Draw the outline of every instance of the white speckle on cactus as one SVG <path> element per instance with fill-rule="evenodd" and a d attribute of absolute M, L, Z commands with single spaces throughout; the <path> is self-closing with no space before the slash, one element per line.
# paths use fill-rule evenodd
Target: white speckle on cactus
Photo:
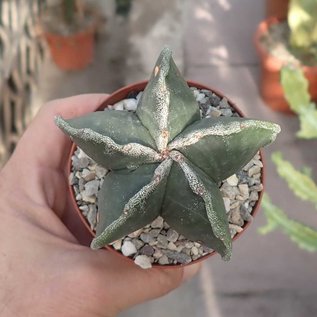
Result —
<path fill-rule="evenodd" d="M 170 169 L 172 165 L 172 159 L 168 159 L 164 161 L 155 169 L 154 174 L 150 183 L 146 185 L 137 193 L 132 197 L 124 207 L 124 211 L 123 209 L 124 214 L 129 214 L 127 213 L 132 212 L 140 207 L 140 203 L 141 205 L 151 194 L 159 185 L 163 179 L 165 179 L 169 174 Z"/>
<path fill-rule="evenodd" d="M 178 137 L 168 145 L 169 150 L 186 148 L 187 147 L 198 142 L 203 138 L 209 136 L 227 136 L 235 134 L 240 132 L 244 129 L 253 127 L 256 128 L 266 129 L 272 131 L 272 141 L 274 141 L 277 135 L 280 131 L 280 127 L 276 124 L 255 120 L 247 120 L 249 121 L 242 122 L 232 121 L 234 122 L 221 123 L 219 122 L 210 128 L 199 130 L 199 133 L 196 131 L 191 132 L 184 136 Z"/>

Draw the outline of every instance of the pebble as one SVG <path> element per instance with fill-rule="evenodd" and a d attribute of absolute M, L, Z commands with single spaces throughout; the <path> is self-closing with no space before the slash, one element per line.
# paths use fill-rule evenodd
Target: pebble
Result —
<path fill-rule="evenodd" d="M 164 248 L 164 249 L 168 247 L 168 243 L 169 243 L 168 239 L 165 235 L 159 234 L 157 238 L 157 240 L 159 244 L 160 247 Z"/>
<path fill-rule="evenodd" d="M 223 116 L 231 117 L 232 115 L 232 111 L 233 110 L 229 109 L 224 108 L 226 109 L 221 109 L 221 112 Z"/>
<path fill-rule="evenodd" d="M 174 251 L 178 249 L 176 245 L 172 242 L 169 242 L 167 247 L 169 250 L 173 250 Z"/>
<path fill-rule="evenodd" d="M 137 100 L 133 98 L 134 99 L 131 98 L 124 100 L 124 109 L 128 111 L 136 111 L 137 107 Z"/>
<path fill-rule="evenodd" d="M 232 186 L 237 186 L 239 181 L 239 180 L 236 174 L 234 174 L 228 178 L 226 179 L 228 180 L 226 180 L 229 185 Z"/>
<path fill-rule="evenodd" d="M 137 230 L 127 236 L 131 237 L 129 238 L 136 238 L 140 236 L 143 231 L 142 227 L 141 229 Z"/>
<path fill-rule="evenodd" d="M 161 231 L 161 229 L 153 229 L 149 231 L 149 234 L 154 238 L 156 238 L 159 234 Z"/>
<path fill-rule="evenodd" d="M 176 261 L 181 264 L 187 264 L 191 262 L 192 260 L 192 258 L 188 255 L 182 252 L 177 252 L 169 250 L 164 251 L 164 253 L 168 258 L 169 258 Z"/>
<path fill-rule="evenodd" d="M 142 233 L 140 236 L 140 238 L 143 242 L 148 243 L 152 242 L 153 240 L 154 242 L 154 238 L 151 234 L 147 233 Z"/>
<path fill-rule="evenodd" d="M 124 110 L 124 102 L 122 101 L 119 102 L 113 105 L 113 109 L 121 111 Z"/>
<path fill-rule="evenodd" d="M 122 239 L 118 240 L 112 243 L 112 247 L 113 246 L 115 250 L 120 250 L 122 246 L 122 240 L 120 240 Z"/>
<path fill-rule="evenodd" d="M 249 196 L 249 188 L 247 184 L 240 184 L 238 187 L 242 197 L 244 198 L 244 200 L 248 198 Z"/>
<path fill-rule="evenodd" d="M 143 93 L 142 91 L 140 92 L 139 92 L 136 98 L 137 102 L 139 101 Z"/>
<path fill-rule="evenodd" d="M 220 108 L 225 109 L 226 107 L 226 109 L 230 108 L 229 103 L 228 105 L 228 100 L 225 98 L 224 98 L 220 101 L 219 106 Z"/>
<path fill-rule="evenodd" d="M 158 217 L 151 223 L 151 227 L 154 228 L 163 228 L 164 219 L 163 218 L 159 216 L 160 217 Z"/>
<path fill-rule="evenodd" d="M 197 247 L 195 246 L 193 246 L 191 250 L 191 253 L 194 255 L 198 255 L 199 253 L 199 251 Z"/>
<path fill-rule="evenodd" d="M 95 175 L 96 174 L 98 178 L 103 178 L 107 173 L 108 172 L 107 169 L 104 168 L 100 166 L 96 165 L 95 171 Z"/>
<path fill-rule="evenodd" d="M 130 241 L 125 241 L 122 246 L 121 249 L 122 254 L 125 256 L 130 256 L 136 253 L 137 253 L 137 249 L 134 244 Z"/>
<path fill-rule="evenodd" d="M 239 208 L 240 207 L 236 208 L 230 211 L 229 216 L 229 222 L 236 225 L 241 226 L 245 223 L 244 222 L 241 216 Z"/>
<path fill-rule="evenodd" d="M 179 235 L 175 230 L 171 229 L 170 228 L 167 232 L 167 240 L 171 242 L 176 242 L 179 236 Z"/>
<path fill-rule="evenodd" d="M 153 255 L 155 251 L 153 247 L 149 245 L 145 245 L 140 251 L 140 253 L 144 255 L 151 256 Z"/>
<path fill-rule="evenodd" d="M 91 229 L 95 229 L 95 228 L 97 224 L 97 212 L 96 205 L 91 205 L 90 204 L 89 209 L 87 216 L 87 219 L 90 225 Z"/>
<path fill-rule="evenodd" d="M 252 166 L 248 171 L 248 176 L 251 177 L 256 174 L 259 174 L 261 171 L 261 167 L 259 166 Z"/>
<path fill-rule="evenodd" d="M 138 239 L 135 239 L 131 240 L 133 244 L 134 244 L 137 249 L 138 250 L 142 248 L 144 246 L 144 242 Z"/>
<path fill-rule="evenodd" d="M 96 176 L 96 173 L 95 172 L 90 170 L 86 168 L 86 170 L 85 168 L 82 172 L 82 175 L 83 179 L 87 182 L 94 180 Z"/>
<path fill-rule="evenodd" d="M 259 198 L 258 192 L 256 191 L 252 191 L 249 198 L 250 201 L 257 201 Z"/>
<path fill-rule="evenodd" d="M 87 182 L 84 187 L 85 194 L 86 196 L 90 196 L 97 195 L 99 188 L 99 184 L 101 183 L 97 180 L 93 180 L 88 182 Z"/>
<path fill-rule="evenodd" d="M 163 255 L 159 258 L 158 263 L 161 265 L 167 265 L 169 264 L 169 260 L 167 256 L 165 255 Z"/>
<path fill-rule="evenodd" d="M 241 202 L 237 200 L 238 201 L 233 201 L 231 205 L 230 206 L 230 210 L 233 209 L 234 209 L 240 206 Z"/>
<path fill-rule="evenodd" d="M 223 197 L 224 205 L 227 212 L 231 211 L 230 210 L 230 208 L 231 200 L 227 197 Z"/>
<path fill-rule="evenodd" d="M 89 165 L 89 161 L 88 157 L 84 157 L 78 158 L 78 157 L 74 159 L 73 159 L 72 163 L 74 167 L 74 168 L 78 169 L 82 169 L 87 167 Z"/>
<path fill-rule="evenodd" d="M 230 200 L 234 200 L 237 194 L 239 194 L 239 190 L 235 187 L 230 186 L 227 182 L 224 182 L 220 190 L 223 194 L 223 196 L 229 198 Z"/>
<path fill-rule="evenodd" d="M 151 261 L 149 257 L 145 255 L 139 255 L 135 258 L 134 263 L 144 269 L 148 269 L 152 267 L 152 265 Z"/>
<path fill-rule="evenodd" d="M 153 256 L 155 259 L 158 259 L 162 257 L 163 256 L 163 252 L 159 249 L 156 248 L 154 253 Z"/>
<path fill-rule="evenodd" d="M 69 184 L 72 185 L 77 184 L 77 176 L 76 178 L 73 172 L 71 172 L 68 179 L 69 180 Z"/>
<path fill-rule="evenodd" d="M 208 115 L 211 117 L 217 117 L 221 116 L 222 112 L 219 110 L 215 108 L 211 110 Z"/>

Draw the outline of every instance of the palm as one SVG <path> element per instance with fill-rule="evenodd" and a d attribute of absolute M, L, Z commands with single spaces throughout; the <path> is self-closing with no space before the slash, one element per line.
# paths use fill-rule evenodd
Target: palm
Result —
<path fill-rule="evenodd" d="M 66 117 L 74 117 L 98 108 L 106 95 L 84 95 L 53 102 L 42 109 L 22 138 L 13 156 L 1 172 L 0 187 L 1 217 L 0 228 L 2 235 L 0 242 L 1 257 L 0 266 L 0 316 L 13 316 L 28 315 L 46 317 L 54 316 L 77 317 L 112 316 L 121 309 L 125 308 L 144 300 L 158 296 L 178 285 L 181 280 L 182 270 L 170 272 L 153 270 L 145 271 L 102 250 L 94 251 L 78 243 L 76 229 L 73 233 L 67 228 L 73 228 L 75 224 L 70 221 L 71 210 L 67 192 L 66 160 L 70 149 L 70 141 L 54 124 L 54 116 L 59 113 Z M 143 283 L 157 278 L 166 281 L 165 288 L 153 285 Z M 65 219 L 64 224 L 59 218 Z"/>

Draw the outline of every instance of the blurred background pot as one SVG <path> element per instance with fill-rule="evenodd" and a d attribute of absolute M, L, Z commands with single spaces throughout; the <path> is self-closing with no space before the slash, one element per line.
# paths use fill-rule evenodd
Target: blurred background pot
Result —
<path fill-rule="evenodd" d="M 96 11 L 89 7 L 85 6 L 81 1 L 75 0 L 62 0 L 56 4 L 45 9 L 40 21 L 43 35 L 48 44 L 52 59 L 59 68 L 63 70 L 77 70 L 82 69 L 89 65 L 93 60 L 95 43 L 95 35 L 98 18 Z"/>
<path fill-rule="evenodd" d="M 290 0 L 266 0 L 266 16 L 269 17 L 274 17 L 281 18 L 285 19 L 287 16 L 289 1 Z"/>
<path fill-rule="evenodd" d="M 282 68 L 286 63 L 275 56 L 271 55 L 265 48 L 261 42 L 262 38 L 267 35 L 271 25 L 282 22 L 283 20 L 272 17 L 260 23 L 257 29 L 255 37 L 255 45 L 260 59 L 261 73 L 259 90 L 263 99 L 268 106 L 274 110 L 288 113 L 292 113 L 289 106 L 284 96 L 284 92 L 280 80 L 280 73 Z M 300 66 L 309 82 L 309 90 L 313 100 L 317 99 L 317 67 L 313 66 Z"/>

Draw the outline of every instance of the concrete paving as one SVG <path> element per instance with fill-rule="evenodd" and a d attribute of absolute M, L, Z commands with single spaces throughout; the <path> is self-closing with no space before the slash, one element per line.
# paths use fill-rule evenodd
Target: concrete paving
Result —
<path fill-rule="evenodd" d="M 228 263 L 222 262 L 217 255 L 206 261 L 200 274 L 182 287 L 163 298 L 140 305 L 120 314 L 120 317 L 149 316 L 190 317 L 194 316 L 205 317 L 306 317 L 317 316 L 317 255 L 301 251 L 280 232 L 275 232 L 266 236 L 259 235 L 257 229 L 266 222 L 264 216 L 260 213 L 245 235 L 234 243 L 233 259 Z M 283 181 L 279 179 L 269 159 L 271 151 L 279 150 L 298 167 L 306 165 L 312 167 L 314 175 L 317 176 L 316 141 L 300 141 L 293 137 L 298 128 L 297 118 L 272 112 L 264 105 L 259 96 L 257 86 L 259 75 L 258 63 L 252 40 L 257 23 L 264 17 L 264 1 L 244 0 L 191 0 L 185 27 L 184 46 L 186 77 L 214 87 L 221 91 L 234 101 L 248 116 L 275 121 L 281 125 L 283 131 L 275 144 L 266 151 L 267 165 L 267 177 L 266 188 L 275 203 L 286 210 L 289 214 L 309 224 L 317 226 L 316 213 L 311 205 L 298 201 L 289 191 Z M 111 33 L 104 43 L 99 43 L 98 55 L 95 64 L 85 71 L 80 73 L 62 74 L 48 62 L 46 66 L 46 75 L 49 80 L 43 80 L 42 100 L 85 92 L 111 91 L 119 86 L 120 82 L 124 82 L 124 70 L 115 63 L 109 63 L 106 56 L 101 54 L 110 41 Z M 125 60 L 121 49 L 118 59 Z M 114 49 L 114 61 L 118 60 Z"/>

